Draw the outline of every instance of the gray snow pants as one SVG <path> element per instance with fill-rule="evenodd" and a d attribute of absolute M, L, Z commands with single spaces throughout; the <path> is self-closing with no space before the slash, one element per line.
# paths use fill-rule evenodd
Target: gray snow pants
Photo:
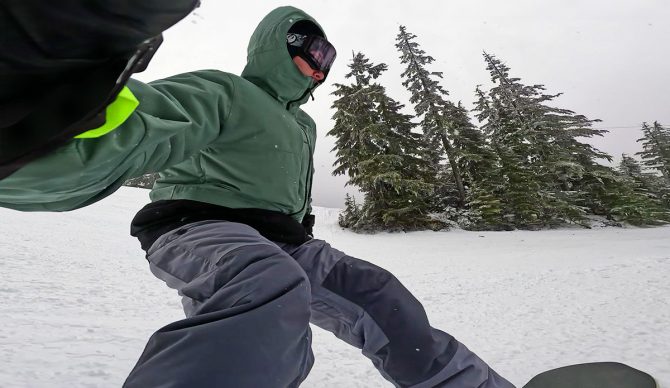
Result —
<path fill-rule="evenodd" d="M 153 334 L 139 360 L 124 384 L 125 388 L 273 388 L 298 387 L 308 374 L 313 363 L 309 322 L 332 332 L 339 338 L 361 349 L 383 376 L 396 387 L 503 388 L 513 387 L 473 353 L 449 335 L 430 326 L 423 307 L 393 275 L 377 266 L 349 256 L 316 239 L 298 246 L 269 241 L 247 225 L 224 221 L 201 221 L 184 226 L 163 235 L 150 248 L 147 255 L 152 273 L 179 292 L 187 318 L 165 326 Z"/>

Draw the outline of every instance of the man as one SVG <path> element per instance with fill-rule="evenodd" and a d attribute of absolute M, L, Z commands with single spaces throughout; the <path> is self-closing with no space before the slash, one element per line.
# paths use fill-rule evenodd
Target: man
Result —
<path fill-rule="evenodd" d="M 156 331 L 126 382 L 125 387 L 296 387 L 305 379 L 312 365 L 310 321 L 362 350 L 387 380 L 399 387 L 513 387 L 449 334 L 430 327 L 422 305 L 387 271 L 341 252 L 311 236 L 310 195 L 313 170 L 312 158 L 316 136 L 315 123 L 300 107 L 326 78 L 336 52 L 315 20 L 294 7 L 280 7 L 265 16 L 250 39 L 247 64 L 241 76 L 211 70 L 182 74 L 147 85 L 131 80 L 126 87 L 140 104 L 112 133 L 93 139 L 75 141 L 17 171 L 0 183 L 0 204 L 24 210 L 65 210 L 84 206 L 112 192 L 126 178 L 151 171 L 162 171 L 151 193 L 152 202 L 139 212 L 132 223 L 132 232 L 145 248 L 152 273 L 180 292 L 187 318 Z M 76 190 L 59 184 L 47 172 L 79 185 Z M 53 174 L 53 166 L 59 166 L 61 172 Z"/>

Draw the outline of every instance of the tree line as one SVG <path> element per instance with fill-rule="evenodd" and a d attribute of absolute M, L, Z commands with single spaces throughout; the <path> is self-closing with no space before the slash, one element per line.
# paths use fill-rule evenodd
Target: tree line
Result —
<path fill-rule="evenodd" d="M 615 224 L 659 225 L 670 221 L 670 130 L 657 122 L 642 124 L 640 140 L 643 151 L 636 154 L 641 162 L 626 154 L 616 168 L 599 163 L 614 158 L 583 141 L 608 132 L 592 126 L 599 121 L 551 105 L 560 94 L 548 94 L 543 85 L 527 85 L 510 74 L 510 68 L 493 55 L 483 52 L 483 58 L 492 84 L 491 88 L 476 87 L 473 114 L 479 124 L 474 124 L 469 111 L 460 103 L 450 101 L 448 92 L 440 84 L 443 74 L 430 68 L 434 60 L 416 42 L 416 36 L 400 25 L 395 45 L 403 65 L 402 84 L 409 92 L 414 115 L 402 113 L 404 105 L 390 97 L 377 78 L 389 68 L 385 63 L 374 64 L 362 53 L 355 53 L 348 67 L 347 84 L 335 84 L 334 126 L 327 134 L 336 137 L 334 175 L 348 175 L 348 184 L 357 187 L 363 195 L 362 204 L 347 194 L 344 210 L 340 216 L 340 225 L 361 232 L 439 229 L 452 224 L 472 230 L 540 229 L 572 224 L 588 227 L 594 215 Z"/>

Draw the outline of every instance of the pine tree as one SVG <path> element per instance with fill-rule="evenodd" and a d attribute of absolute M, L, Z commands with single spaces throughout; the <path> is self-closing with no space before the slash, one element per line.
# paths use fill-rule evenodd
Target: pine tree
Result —
<path fill-rule="evenodd" d="M 545 200 L 549 195 L 541 180 L 540 166 L 537 162 L 538 146 L 537 134 L 531 128 L 526 119 L 517 106 L 517 101 L 524 99 L 528 101 L 525 105 L 537 110 L 537 107 L 529 103 L 535 95 L 518 83 L 519 79 L 508 77 L 509 69 L 498 60 L 485 54 L 488 69 L 491 73 L 491 77 L 495 86 L 485 95 L 479 90 L 479 100 L 475 109 L 478 119 L 484 123 L 482 128 L 497 156 L 500 170 L 500 179 L 497 183 L 503 187 L 500 192 L 503 196 L 500 200 L 503 205 L 503 220 L 517 228 L 526 228 L 535 229 L 545 226 L 544 210 L 550 206 Z"/>
<path fill-rule="evenodd" d="M 637 140 L 637 142 L 642 142 L 643 151 L 637 153 L 642 159 L 645 166 L 661 173 L 669 186 L 670 184 L 670 129 L 663 127 L 659 122 L 654 122 L 651 127 L 646 123 L 642 124 L 643 137 Z"/>
<path fill-rule="evenodd" d="M 461 171 L 467 193 L 467 185 L 476 180 L 488 164 L 485 160 L 491 156 L 487 148 L 483 134 L 472 122 L 468 114 L 468 110 L 459 101 L 452 111 L 451 118 L 454 148 L 457 150 L 459 169 Z"/>
<path fill-rule="evenodd" d="M 343 211 L 339 214 L 338 219 L 338 224 L 342 227 L 347 228 L 351 228 L 355 227 L 360 218 L 361 211 L 360 206 L 356 203 L 355 198 L 347 193 L 345 197 L 345 207 Z"/>
<path fill-rule="evenodd" d="M 396 39 L 396 46 L 400 53 L 401 63 L 408 65 L 402 75 L 404 79 L 403 84 L 411 93 L 410 101 L 414 106 L 417 116 L 421 117 L 421 127 L 428 143 L 433 151 L 431 161 L 437 176 L 441 168 L 439 164 L 442 155 L 446 156 L 458 197 L 456 205 L 460 207 L 465 205 L 466 200 L 465 178 L 463 169 L 471 168 L 472 164 L 466 158 L 476 162 L 476 149 L 472 146 L 478 142 L 476 131 L 467 116 L 467 112 L 460 104 L 456 106 L 447 99 L 448 93 L 439 83 L 437 79 L 442 79 L 442 73 L 429 71 L 426 67 L 434 62 L 434 58 L 426 54 L 415 41 L 416 35 L 408 32 L 404 26 L 400 26 L 400 31 Z"/>
<path fill-rule="evenodd" d="M 339 175 L 348 174 L 350 180 L 348 184 L 355 183 L 350 181 L 359 175 L 359 163 L 377 152 L 377 147 L 372 141 L 369 133 L 374 123 L 374 117 L 369 113 L 375 109 L 375 102 L 367 89 L 372 81 L 388 68 L 385 64 L 373 65 L 360 53 L 354 55 L 352 63 L 348 66 L 351 71 L 344 78 L 354 78 L 355 83 L 347 85 L 341 84 L 335 84 L 336 89 L 332 94 L 338 97 L 331 107 L 335 109 L 334 117 L 335 125 L 327 134 L 336 138 L 335 147 L 331 150 L 336 152 L 335 170 L 332 175 Z"/>
<path fill-rule="evenodd" d="M 364 202 L 358 214 L 358 218 L 351 226 L 354 230 L 365 231 L 402 231 L 434 228 L 436 223 L 428 216 L 429 204 L 426 200 L 433 191 L 433 185 L 426 182 L 428 167 L 420 135 L 413 132 L 412 116 L 401 113 L 402 105 L 386 95 L 385 87 L 373 82 L 386 68 L 385 64 L 373 65 L 359 52 L 349 66 L 351 71 L 345 78 L 354 78 L 355 83 L 350 85 L 338 85 L 334 94 L 339 97 L 333 105 L 337 110 L 334 116 L 336 125 L 328 134 L 336 137 L 337 162 L 334 174 L 348 173 L 349 183 L 358 186 L 364 194 Z"/>
<path fill-rule="evenodd" d="M 612 190 L 615 194 L 611 199 L 613 203 L 610 206 L 610 213 L 612 218 L 626 222 L 635 225 L 657 225 L 670 221 L 670 212 L 664 207 L 661 199 L 651 189 L 657 177 L 653 175 L 644 173 L 641 166 L 635 159 L 623 154 L 622 159 L 618 167 L 618 185 Z"/>
<path fill-rule="evenodd" d="M 618 171 L 622 174 L 629 177 L 642 182 L 643 176 L 642 168 L 640 163 L 633 158 L 629 156 L 624 153 L 618 167 Z"/>
<path fill-rule="evenodd" d="M 618 167 L 618 172 L 630 182 L 635 192 L 644 196 L 650 199 L 654 202 L 654 207 L 659 206 L 664 208 L 670 210 L 670 187 L 664 177 L 658 175 L 654 173 L 645 172 L 639 162 L 626 154 L 622 154 L 622 159 Z"/>
<path fill-rule="evenodd" d="M 552 107 L 548 104 L 561 94 L 547 95 L 543 85 L 523 85 L 518 78 L 509 77 L 509 68 L 494 56 L 483 53 L 494 86 L 486 95 L 478 90 L 480 101 L 477 106 L 479 120 L 485 122 L 483 127 L 492 148 L 496 152 L 503 177 L 505 213 L 517 228 L 533 228 L 556 225 L 568 222 L 583 223 L 587 209 L 583 199 L 589 195 L 579 183 L 598 166 L 597 159 L 610 159 L 612 157 L 577 139 L 603 135 L 604 131 L 592 128 L 592 124 L 599 120 L 590 120 L 569 110 Z"/>
<path fill-rule="evenodd" d="M 480 152 L 483 157 L 478 163 L 477 167 L 472 176 L 467 204 L 470 209 L 472 221 L 470 228 L 480 230 L 491 230 L 514 229 L 509 217 L 504 216 L 510 214 L 505 197 L 508 187 L 508 182 L 504 173 L 503 160 L 498 156 L 506 154 L 500 149 L 501 143 L 494 141 L 487 141 L 483 140 L 480 147 Z M 492 103 L 478 85 L 476 92 L 478 99 L 475 110 L 478 114 L 477 118 L 482 124 L 483 138 L 496 132 L 501 125 L 501 121 L 499 116 L 501 112 L 493 107 Z"/>
<path fill-rule="evenodd" d="M 654 177 L 652 174 L 644 173 L 642 167 L 638 161 L 631 157 L 625 154 L 622 154 L 622 159 L 617 167 L 617 171 L 630 190 L 635 193 L 650 199 L 653 201 L 657 201 L 658 199 L 657 195 L 649 189 L 653 186 Z"/>

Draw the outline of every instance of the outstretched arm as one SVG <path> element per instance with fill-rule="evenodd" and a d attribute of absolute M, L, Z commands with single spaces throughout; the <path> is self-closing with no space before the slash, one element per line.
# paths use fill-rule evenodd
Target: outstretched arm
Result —
<path fill-rule="evenodd" d="M 0 206 L 25 211 L 66 211 L 86 206 L 108 196 L 121 186 L 125 180 L 147 173 L 160 171 L 186 159 L 216 140 L 225 127 L 225 122 L 230 111 L 234 89 L 232 79 L 227 74 L 212 70 L 207 70 L 179 75 L 147 84 L 132 79 L 127 86 L 139 101 L 139 106 L 125 121 L 111 132 L 96 138 L 77 138 L 50 154 L 30 163 L 6 178 L 0 181 Z"/>

